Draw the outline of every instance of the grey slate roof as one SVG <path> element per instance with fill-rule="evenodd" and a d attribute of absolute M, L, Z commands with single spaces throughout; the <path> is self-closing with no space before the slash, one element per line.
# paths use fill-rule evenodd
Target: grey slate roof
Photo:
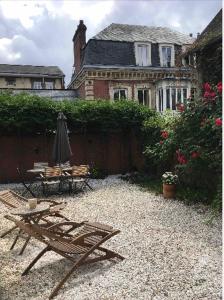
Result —
<path fill-rule="evenodd" d="M 134 44 L 129 42 L 123 42 L 105 41 L 90 39 L 85 49 L 84 54 L 84 58 L 82 64 L 85 65 L 135 65 Z"/>
<path fill-rule="evenodd" d="M 164 43 L 169 43 L 181 45 L 184 44 L 192 44 L 195 39 L 187 35 L 171 29 L 165 27 L 143 26 L 139 25 L 135 25 L 119 24 L 113 23 L 107 27 L 92 38 L 92 39 L 101 40 L 121 41 L 132 42 L 137 42 L 137 41 L 141 42 Z"/>
<path fill-rule="evenodd" d="M 13 74 L 18 75 L 22 74 L 42 76 L 60 76 L 60 77 L 64 76 L 64 73 L 56 66 L 42 66 L 22 65 L 16 65 L 4 64 L 0 64 L 0 74 L 5 74 L 5 75 L 9 74 L 11 75 Z"/>

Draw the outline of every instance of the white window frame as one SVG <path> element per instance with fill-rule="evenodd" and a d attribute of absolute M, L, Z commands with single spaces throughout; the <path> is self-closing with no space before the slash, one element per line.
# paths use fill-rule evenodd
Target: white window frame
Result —
<path fill-rule="evenodd" d="M 169 89 L 170 107 L 171 108 L 167 108 L 171 110 L 171 111 L 176 111 L 176 109 L 174 110 L 172 108 L 172 89 L 175 89 L 175 97 L 176 105 L 178 102 L 178 89 L 181 89 L 181 102 L 179 103 L 184 103 L 184 99 L 183 90 L 186 89 L 186 98 L 188 98 L 191 92 L 191 83 L 182 81 L 182 82 L 178 84 L 174 82 L 170 83 L 169 84 L 167 80 L 166 82 L 162 82 L 157 86 L 156 99 L 156 110 L 162 112 L 166 111 L 167 107 L 167 91 L 165 90 Z M 163 97 L 162 102 L 162 108 L 160 111 L 159 102 L 159 89 L 160 91 L 162 90 Z"/>
<path fill-rule="evenodd" d="M 54 89 L 54 82 L 52 81 L 45 81 L 45 89 L 51 89 L 49 90 Z"/>
<path fill-rule="evenodd" d="M 151 66 L 152 62 L 151 64 L 151 43 L 140 42 L 136 42 L 135 45 L 135 53 L 136 65 L 141 66 L 147 66 Z M 147 47 L 147 63 L 144 65 L 142 63 L 140 60 L 140 58 L 138 54 L 138 48 L 139 46 L 143 46 Z"/>
<path fill-rule="evenodd" d="M 40 81 L 33 81 L 33 89 L 42 89 L 42 82 Z"/>
<path fill-rule="evenodd" d="M 128 100 L 128 89 L 126 88 L 114 88 L 113 91 L 113 101 Z M 126 98 L 125 99 L 121 99 L 120 91 L 125 91 L 125 96 Z M 114 93 L 117 92 L 119 93 L 119 99 L 114 99 Z"/>
<path fill-rule="evenodd" d="M 140 104 L 138 98 L 138 93 L 139 91 L 143 91 L 143 104 L 141 104 L 147 107 L 151 107 L 151 90 L 147 88 L 138 88 L 137 91 L 137 99 L 139 104 Z M 148 93 L 148 105 L 146 105 L 144 97 L 144 91 L 147 91 Z"/>
<path fill-rule="evenodd" d="M 5 78 L 6 86 L 16 86 L 16 78 L 14 77 L 7 77 Z"/>
<path fill-rule="evenodd" d="M 172 44 L 159 44 L 159 50 L 160 62 L 160 66 L 163 67 L 168 67 L 163 65 L 162 49 L 164 47 L 170 47 L 171 49 L 171 66 L 169 67 L 174 67 L 175 65 L 175 56 L 174 45 Z"/>

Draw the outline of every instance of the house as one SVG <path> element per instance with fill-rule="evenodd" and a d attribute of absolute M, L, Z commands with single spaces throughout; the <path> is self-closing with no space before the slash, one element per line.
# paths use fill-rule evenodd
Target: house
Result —
<path fill-rule="evenodd" d="M 64 78 L 65 76 L 61 70 L 56 66 L 40 66 L 24 65 L 20 65 L 0 64 L 0 89 L 12 89 L 39 90 L 45 89 L 49 90 L 56 89 L 64 89 Z"/>
<path fill-rule="evenodd" d="M 194 65 L 198 72 L 198 82 L 200 89 L 204 82 L 209 82 L 215 84 L 222 80 L 222 8 L 217 14 L 198 37 L 194 43 L 188 49 L 183 55 L 188 66 Z"/>
<path fill-rule="evenodd" d="M 117 101 L 121 99 L 126 99 L 136 101 L 140 104 L 162 111 L 167 109 L 176 110 L 176 104 L 182 102 L 191 94 L 192 82 L 192 70 L 183 64 L 179 55 L 196 40 L 192 37 L 167 28 L 160 27 L 118 24 L 112 24 L 93 37 L 86 44 L 86 26 L 81 19 L 73 38 L 74 66 L 74 71 L 68 89 L 76 89 L 80 98 L 89 100 L 98 99 L 107 99 L 111 101 Z"/>

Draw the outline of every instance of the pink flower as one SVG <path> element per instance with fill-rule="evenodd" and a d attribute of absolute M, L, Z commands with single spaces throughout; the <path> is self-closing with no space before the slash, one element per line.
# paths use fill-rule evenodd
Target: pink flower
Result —
<path fill-rule="evenodd" d="M 222 126 L 222 122 L 221 118 L 217 118 L 215 121 L 216 126 Z"/>
<path fill-rule="evenodd" d="M 204 98 L 207 98 L 212 99 L 216 97 L 216 95 L 214 91 L 206 91 L 204 94 Z"/>
<path fill-rule="evenodd" d="M 177 150 L 176 152 L 177 156 L 177 159 L 180 164 L 187 164 L 187 160 L 185 156 L 179 151 L 181 150 Z"/>
<path fill-rule="evenodd" d="M 184 104 L 180 104 L 180 103 L 176 105 L 177 109 L 181 112 L 182 112 L 186 109 L 185 108 Z"/>
<path fill-rule="evenodd" d="M 222 82 L 219 82 L 217 85 L 218 92 L 221 94 L 222 94 Z"/>
<path fill-rule="evenodd" d="M 162 130 L 161 135 L 164 139 L 167 139 L 169 135 L 167 131 L 163 131 Z"/>
<path fill-rule="evenodd" d="M 212 91 L 211 90 L 211 87 L 209 83 L 205 83 L 204 86 L 204 90 L 208 92 Z"/>
<path fill-rule="evenodd" d="M 160 143 L 161 146 L 163 143 L 163 141 L 158 142 Z"/>
<path fill-rule="evenodd" d="M 195 151 L 191 153 L 191 157 L 194 158 L 198 158 L 200 155 L 200 153 L 196 151 Z"/>

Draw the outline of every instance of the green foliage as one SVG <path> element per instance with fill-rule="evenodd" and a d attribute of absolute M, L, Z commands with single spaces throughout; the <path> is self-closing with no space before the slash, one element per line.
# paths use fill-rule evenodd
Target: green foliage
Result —
<path fill-rule="evenodd" d="M 0 93 L 0 135 L 5 135 L 49 133 L 56 129 L 56 121 L 58 112 L 61 111 L 66 115 L 68 123 L 68 127 L 70 131 L 89 131 L 106 132 L 116 130 L 130 130 L 131 128 L 140 131 L 143 123 L 146 119 L 156 117 L 157 113 L 137 104 L 130 101 L 121 101 L 114 103 L 107 101 L 70 101 L 66 100 L 58 102 L 53 101 L 48 98 L 25 94 L 12 95 L 11 93 Z"/>
<path fill-rule="evenodd" d="M 96 166 L 92 167 L 90 169 L 90 175 L 91 173 L 90 177 L 94 179 L 104 179 L 108 175 L 106 171 Z"/>
<path fill-rule="evenodd" d="M 221 197 L 220 186 L 222 171 L 222 130 L 221 126 L 222 106 L 222 99 L 219 91 L 213 85 L 212 89 L 216 96 L 197 100 L 193 102 L 188 102 L 185 108 L 185 111 L 181 113 L 180 117 L 175 119 L 174 122 L 168 122 L 166 130 L 161 132 L 154 144 L 148 144 L 144 152 L 149 162 L 155 164 L 158 176 L 165 171 L 175 171 L 179 176 L 180 184 L 184 187 L 189 198 L 193 199 L 191 191 L 199 190 L 198 195 L 195 194 L 195 199 L 199 199 L 199 193 L 201 197 L 200 201 L 210 203 L 217 207 L 221 205 Z"/>

